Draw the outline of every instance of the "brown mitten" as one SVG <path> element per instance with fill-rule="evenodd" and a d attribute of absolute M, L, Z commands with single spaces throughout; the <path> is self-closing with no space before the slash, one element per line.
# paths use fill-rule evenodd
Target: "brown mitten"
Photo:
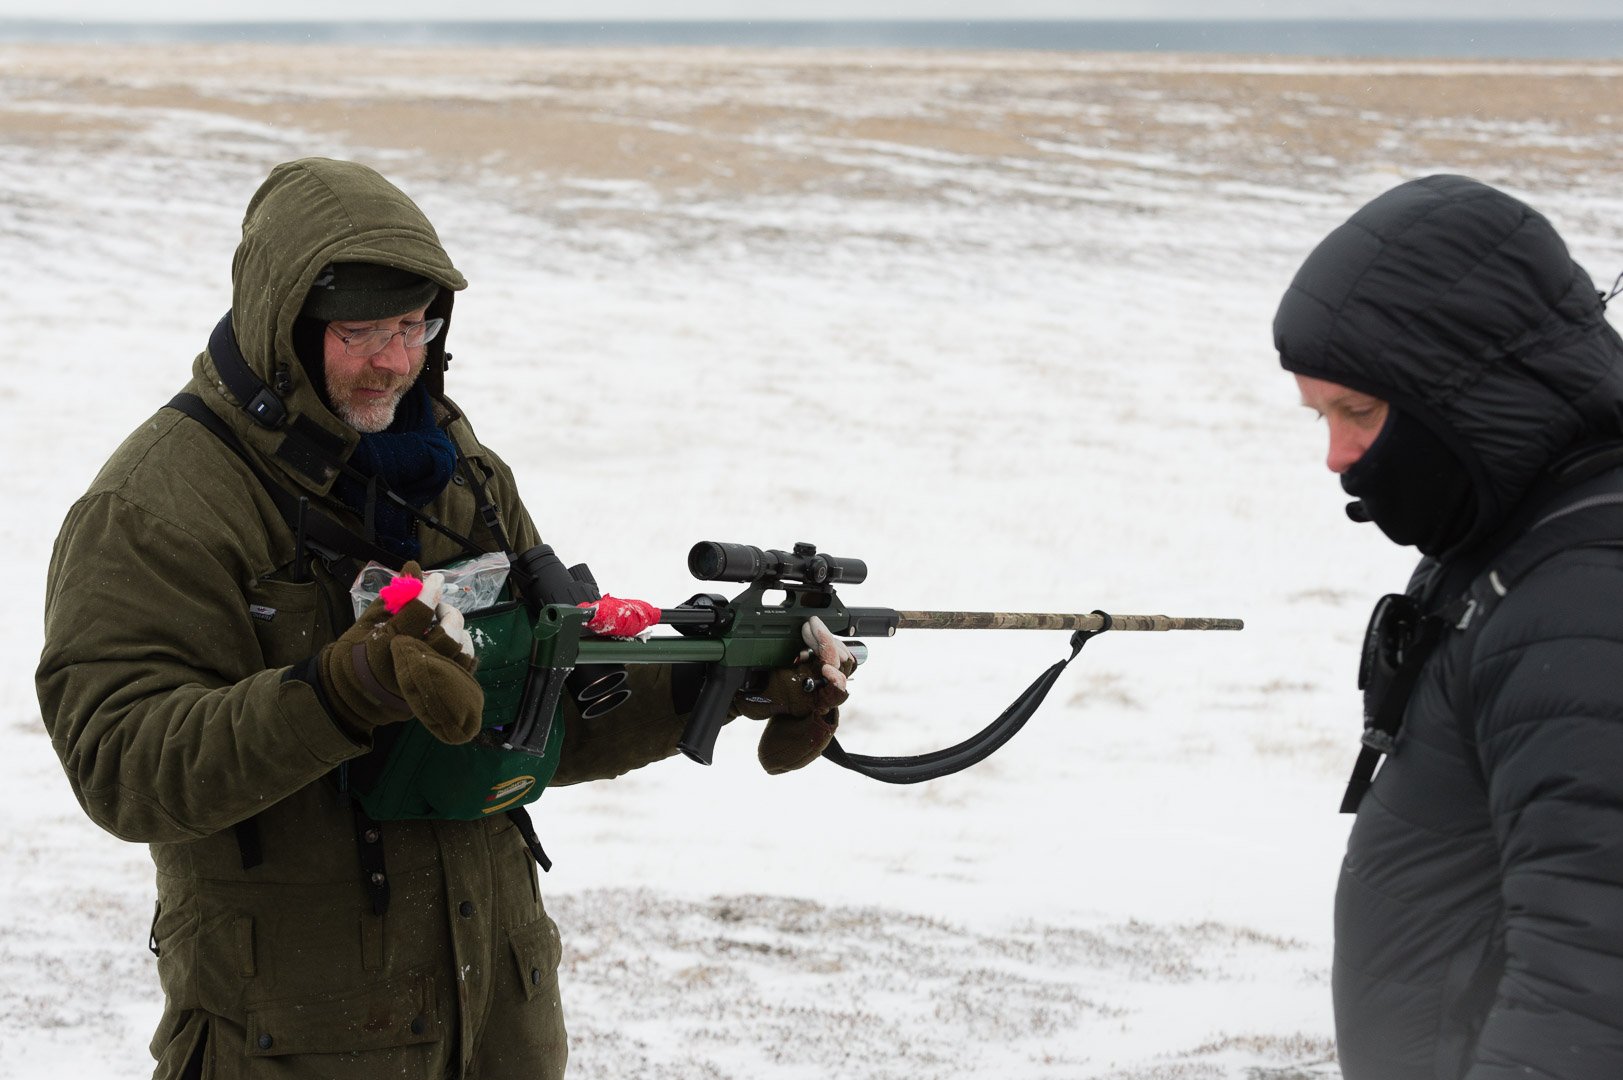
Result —
<path fill-rule="evenodd" d="M 415 716 L 438 740 L 455 745 L 471 740 L 482 727 L 483 691 L 472 673 L 476 663 L 457 612 L 447 605 L 429 606 L 437 602 L 438 584 L 430 574 L 430 582 L 416 598 L 403 601 L 392 615 L 386 598 L 377 599 L 348 631 L 318 654 L 316 667 L 339 721 L 361 733 Z M 418 577 L 421 572 L 415 563 L 408 563 L 402 576 Z"/>
<path fill-rule="evenodd" d="M 768 722 L 758 745 L 758 759 L 767 773 L 775 775 L 799 769 L 817 759 L 834 736 L 838 723 L 838 708 L 816 715 L 801 717 L 783 714 L 772 717 Z"/>
<path fill-rule="evenodd" d="M 856 670 L 856 660 L 848 649 L 830 633 L 820 619 L 814 616 L 803 626 L 802 635 L 809 648 L 803 659 L 793 666 L 772 672 L 761 691 L 740 694 L 736 702 L 742 715 L 768 721 L 758 746 L 758 760 L 770 775 L 796 770 L 817 759 L 834 735 L 839 722 L 838 707 L 848 699 L 847 678 Z"/>

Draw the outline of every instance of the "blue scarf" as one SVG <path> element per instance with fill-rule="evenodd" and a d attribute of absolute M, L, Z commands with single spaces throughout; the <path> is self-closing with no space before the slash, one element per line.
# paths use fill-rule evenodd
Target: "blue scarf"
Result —
<path fill-rule="evenodd" d="M 376 478 L 380 487 L 393 491 L 413 507 L 423 508 L 442 492 L 456 469 L 457 453 L 450 436 L 435 423 L 429 390 L 420 383 L 403 400 L 390 427 L 382 432 L 363 434 L 348 464 L 367 478 Z M 416 518 L 379 492 L 374 508 L 377 545 L 410 560 L 422 554 L 416 531 Z M 365 481 L 343 474 L 333 483 L 333 494 L 365 519 L 369 485 Z"/>

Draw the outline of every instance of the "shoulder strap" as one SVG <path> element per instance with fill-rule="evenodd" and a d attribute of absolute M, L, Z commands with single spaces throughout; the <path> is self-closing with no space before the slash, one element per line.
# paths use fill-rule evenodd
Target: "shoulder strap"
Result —
<path fill-rule="evenodd" d="M 235 337 L 231 311 L 228 310 L 210 334 L 209 353 L 221 378 L 234 397 L 242 403 L 241 408 L 260 425 L 268 429 L 276 429 L 286 420 L 287 410 L 281 399 L 250 368 L 243 357 Z"/>
<path fill-rule="evenodd" d="M 291 467 L 318 482 L 327 480 L 343 469 L 344 441 L 301 414 L 289 420 L 288 410 L 281 397 L 256 374 L 243 356 L 234 332 L 232 312 L 228 311 L 217 324 L 209 338 L 208 350 L 217 372 L 246 415 L 262 428 L 283 433 L 274 455 Z M 285 373 L 278 376 L 278 390 L 285 394 L 289 390 Z"/>
<path fill-rule="evenodd" d="M 1611 492 L 1589 497 L 1557 510 L 1536 522 L 1519 538 L 1493 559 L 1458 599 L 1438 612 L 1454 629 L 1465 630 L 1482 621 L 1509 591 L 1542 563 L 1566 550 L 1583 547 L 1623 545 L 1623 492 Z"/>
<path fill-rule="evenodd" d="M 531 818 L 526 808 L 521 806 L 506 811 L 507 815 L 519 831 L 532 856 L 544 872 L 550 872 L 553 864 L 542 847 Z"/>
<path fill-rule="evenodd" d="M 244 358 L 234 332 L 231 312 L 227 311 L 210 334 L 208 349 L 218 374 L 245 413 L 262 428 L 283 433 L 274 455 L 309 478 L 321 483 L 339 474 L 370 484 L 375 478 L 364 477 L 342 459 L 343 441 L 301 414 L 290 419 L 282 398 L 256 374 Z M 484 550 L 421 509 L 410 504 L 385 485 L 373 485 L 367 505 L 369 531 L 371 526 L 370 514 L 377 496 L 384 497 L 408 514 L 462 546 L 468 553 L 479 554 Z M 398 569 L 401 560 L 387 552 L 383 558 L 365 555 Z M 235 434 L 230 434 L 228 444 L 248 461 Z M 326 543 L 334 550 L 360 558 L 359 553 Z M 264 483 L 267 479 L 255 467 L 254 471 Z M 210 428 L 219 434 L 224 425 Z M 458 458 L 463 456 L 458 445 Z"/>
<path fill-rule="evenodd" d="M 1608 492 L 1589 497 L 1557 510 L 1534 524 L 1523 538 L 1511 546 L 1486 576 L 1501 596 L 1537 566 L 1559 552 L 1572 548 L 1623 542 L 1623 492 Z"/>
<path fill-rule="evenodd" d="M 1563 551 L 1586 546 L 1623 545 L 1623 492 L 1606 492 L 1582 499 L 1544 516 L 1494 558 L 1460 595 L 1425 617 L 1400 666 L 1371 709 L 1367 704 L 1362 748 L 1352 771 L 1341 807 L 1343 813 L 1355 813 L 1382 757 L 1391 752 L 1419 673 L 1436 647 L 1449 632 L 1480 629 L 1506 594 L 1538 566 Z M 1367 658 L 1383 605 L 1394 598 L 1386 597 L 1378 607 L 1365 640 Z"/>
<path fill-rule="evenodd" d="M 500 550 L 512 554 L 514 550 L 500 516 L 500 510 L 489 497 L 487 488 L 480 474 L 480 467 L 474 463 L 472 457 L 464 452 L 460 443 L 453 434 L 452 438 L 458 449 L 458 463 L 476 498 L 480 520 Z"/>
<path fill-rule="evenodd" d="M 1504 597 L 1540 565 L 1564 551 L 1588 547 L 1623 546 L 1623 492 L 1608 492 L 1585 498 L 1552 513 L 1536 522 L 1525 535 L 1494 560 L 1444 616 L 1453 629 L 1464 631 L 1483 626 Z M 1465 745 L 1475 746 L 1476 736 L 1470 725 L 1473 716 L 1468 667 L 1463 665 L 1456 674 L 1452 689 L 1454 702 L 1468 704 L 1456 712 Z"/>
<path fill-rule="evenodd" d="M 253 459 L 231 428 L 196 395 L 180 393 L 165 406 L 181 412 L 202 424 L 224 443 L 248 468 L 264 489 L 289 527 L 311 547 L 364 561 L 373 560 L 396 569 L 403 565 L 400 557 L 366 540 L 320 510 L 310 507 L 307 498 L 296 497 L 267 476 Z"/>
<path fill-rule="evenodd" d="M 1364 730 L 1361 736 L 1362 745 L 1346 787 L 1340 813 L 1354 813 L 1372 784 L 1380 759 L 1393 751 L 1409 700 L 1420 673 L 1444 635 L 1445 621 L 1437 615 L 1422 615 L 1410 597 L 1394 593 L 1378 602 L 1365 635 L 1359 685 L 1365 692 Z M 1395 665 L 1382 662 L 1382 653 L 1396 659 Z M 1401 633 L 1402 643 L 1387 639 Z M 1379 676 L 1373 669 L 1386 668 Z"/>

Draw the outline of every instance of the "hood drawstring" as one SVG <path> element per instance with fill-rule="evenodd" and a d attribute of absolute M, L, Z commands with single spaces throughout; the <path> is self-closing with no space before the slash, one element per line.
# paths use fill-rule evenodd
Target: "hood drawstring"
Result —
<path fill-rule="evenodd" d="M 1599 294 L 1600 302 L 1604 307 L 1613 299 L 1623 292 L 1623 272 L 1620 272 L 1614 282 L 1611 291 Z"/>

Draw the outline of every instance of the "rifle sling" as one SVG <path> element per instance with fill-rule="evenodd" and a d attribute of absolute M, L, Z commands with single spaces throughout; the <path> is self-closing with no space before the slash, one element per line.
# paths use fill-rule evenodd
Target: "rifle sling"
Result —
<path fill-rule="evenodd" d="M 868 756 L 849 753 L 833 738 L 822 755 L 835 764 L 882 782 L 894 784 L 914 784 L 948 776 L 981 762 L 1013 738 L 1037 710 L 1060 675 L 1088 640 L 1110 628 L 1109 615 L 1099 610 L 1105 625 L 1097 631 L 1077 631 L 1072 634 L 1070 655 L 1049 667 L 992 722 L 975 735 L 951 747 L 928 754 L 904 756 Z"/>

